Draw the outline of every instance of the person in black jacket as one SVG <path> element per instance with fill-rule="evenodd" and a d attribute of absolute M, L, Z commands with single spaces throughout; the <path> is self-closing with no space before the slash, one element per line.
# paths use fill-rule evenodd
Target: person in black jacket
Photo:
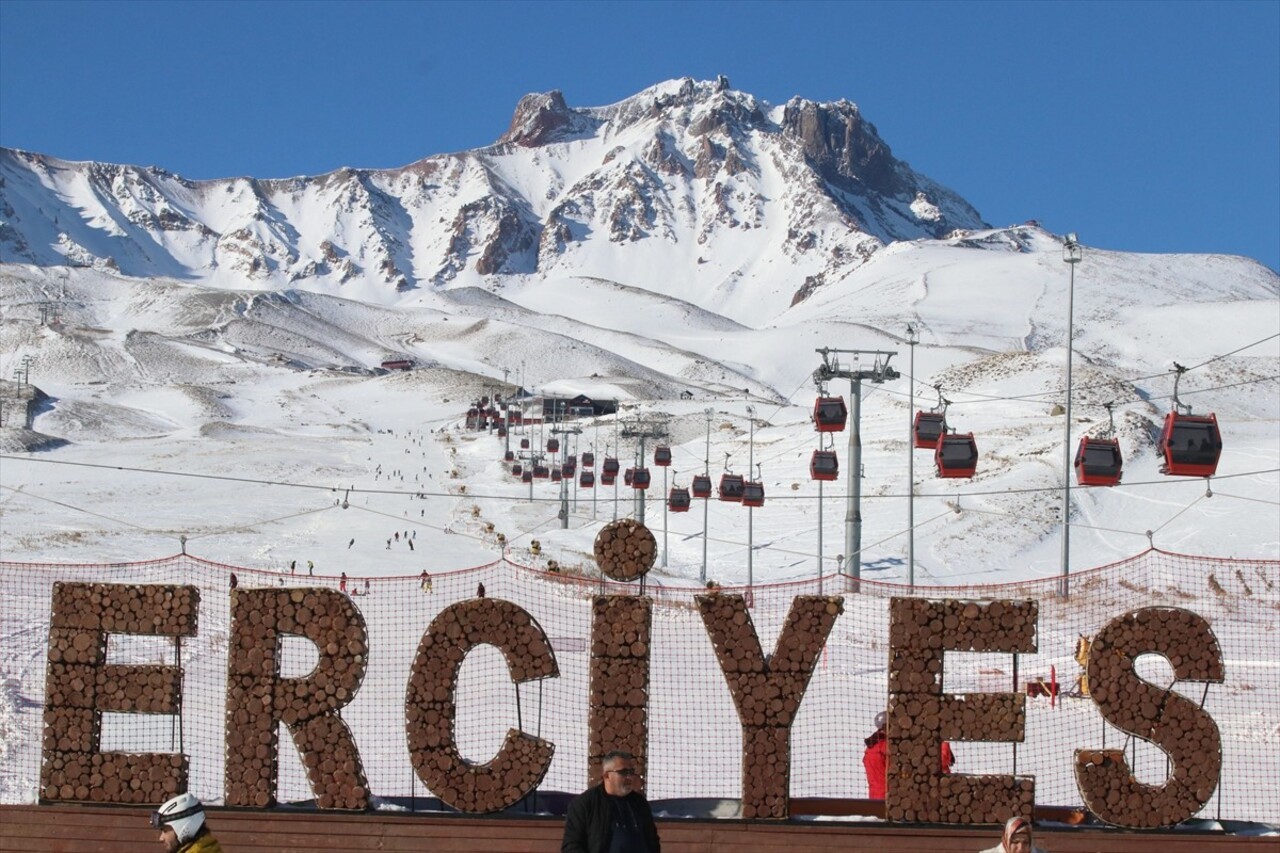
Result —
<path fill-rule="evenodd" d="M 602 758 L 603 782 L 589 789 L 570 803 L 567 813 L 561 853 L 661 853 L 660 841 L 649 804 L 641 792 L 643 781 L 636 771 L 634 755 L 623 751 L 612 751 Z"/>

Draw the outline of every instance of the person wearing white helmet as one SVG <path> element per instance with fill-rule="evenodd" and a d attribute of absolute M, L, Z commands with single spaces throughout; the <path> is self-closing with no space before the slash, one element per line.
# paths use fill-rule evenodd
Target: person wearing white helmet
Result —
<path fill-rule="evenodd" d="M 160 831 L 160 841 L 165 847 L 166 853 L 222 853 L 221 847 L 206 825 L 204 807 L 196 797 L 189 793 L 182 793 L 165 802 L 159 809 L 151 813 L 151 825 Z"/>

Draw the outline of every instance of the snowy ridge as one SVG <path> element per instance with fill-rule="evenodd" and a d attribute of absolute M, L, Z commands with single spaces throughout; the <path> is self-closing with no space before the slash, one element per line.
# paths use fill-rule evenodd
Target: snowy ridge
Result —
<path fill-rule="evenodd" d="M 671 295 L 736 319 L 759 322 L 789 306 L 801 281 L 833 282 L 893 240 L 942 237 L 954 230 L 984 227 L 980 217 L 965 201 L 896 159 L 853 103 L 794 100 L 778 108 L 731 89 L 723 78 L 712 82 L 668 81 L 608 107 L 571 109 L 557 92 L 522 98 L 508 133 L 487 149 L 433 156 L 393 170 L 344 169 L 314 177 L 189 181 L 158 168 L 68 161 L 17 150 L 0 150 L 0 262 L 90 266 L 138 277 L 164 276 L 218 287 L 297 288 L 390 305 L 423 301 L 422 290 L 474 285 L 498 291 L 511 276 L 592 275 Z M 685 270 L 678 278 L 660 274 L 657 259 Z M 785 259 L 790 276 L 768 265 Z"/>

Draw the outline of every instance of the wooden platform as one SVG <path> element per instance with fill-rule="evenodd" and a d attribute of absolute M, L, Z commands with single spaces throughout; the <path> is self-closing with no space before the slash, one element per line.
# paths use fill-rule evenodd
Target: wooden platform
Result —
<path fill-rule="evenodd" d="M 410 815 L 387 813 L 349 814 L 247 811 L 212 809 L 207 821 L 227 853 L 311 853 L 315 851 L 430 851 L 434 853 L 558 853 L 563 824 L 561 818 L 533 817 L 525 819 Z M 834 853 L 838 851 L 887 851 L 891 853 L 973 853 L 997 842 L 998 829 L 897 826 L 876 822 L 797 821 L 782 823 L 723 820 L 659 820 L 664 853 Z M 149 826 L 149 808 L 53 805 L 49 806 L 0 806 L 0 850 L 4 853 L 143 853 L 160 850 L 156 831 Z M 1039 829 L 1036 843 L 1052 853 L 1199 853 L 1218 850 L 1276 851 L 1276 839 L 1195 832 L 1132 832 L 1087 828 Z"/>

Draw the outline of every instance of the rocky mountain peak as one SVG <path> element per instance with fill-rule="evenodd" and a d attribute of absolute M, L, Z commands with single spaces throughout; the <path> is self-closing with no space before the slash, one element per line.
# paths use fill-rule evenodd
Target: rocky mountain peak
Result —
<path fill-rule="evenodd" d="M 553 140 L 557 133 L 571 126 L 574 115 L 565 102 L 562 92 L 554 90 L 546 93 L 533 93 L 523 96 L 518 103 L 510 125 L 506 133 L 498 140 L 499 144 L 513 144 L 525 147 L 535 147 Z"/>
<path fill-rule="evenodd" d="M 675 276 L 708 307 L 755 316 L 786 308 L 796 280 L 807 283 L 800 298 L 846 276 L 886 244 L 984 227 L 979 213 L 957 195 L 897 160 L 852 102 L 817 103 L 797 98 L 779 108 L 733 87 L 723 74 L 712 80 L 672 79 L 605 106 L 572 108 L 558 89 L 521 97 L 506 131 L 494 146 L 430 157 L 399 169 L 338 169 L 323 175 L 276 180 L 235 179 L 189 182 L 162 169 L 64 161 L 0 148 L 0 263 L 81 264 L 116 269 L 131 277 L 170 276 L 225 287 L 290 287 L 388 300 L 420 288 L 503 287 L 510 276 L 627 275 L 627 284 L 664 289 Z M 667 253 L 691 261 L 677 272 L 656 261 Z M 784 286 L 767 269 L 779 259 Z"/>
<path fill-rule="evenodd" d="M 795 97 L 785 106 L 782 122 L 783 132 L 799 141 L 806 159 L 821 176 L 836 186 L 862 192 L 868 190 L 888 196 L 900 196 L 906 188 L 899 173 L 899 162 L 893 157 L 888 145 L 880 138 L 874 126 L 863 118 L 857 105 L 846 100 L 822 104 Z"/>

